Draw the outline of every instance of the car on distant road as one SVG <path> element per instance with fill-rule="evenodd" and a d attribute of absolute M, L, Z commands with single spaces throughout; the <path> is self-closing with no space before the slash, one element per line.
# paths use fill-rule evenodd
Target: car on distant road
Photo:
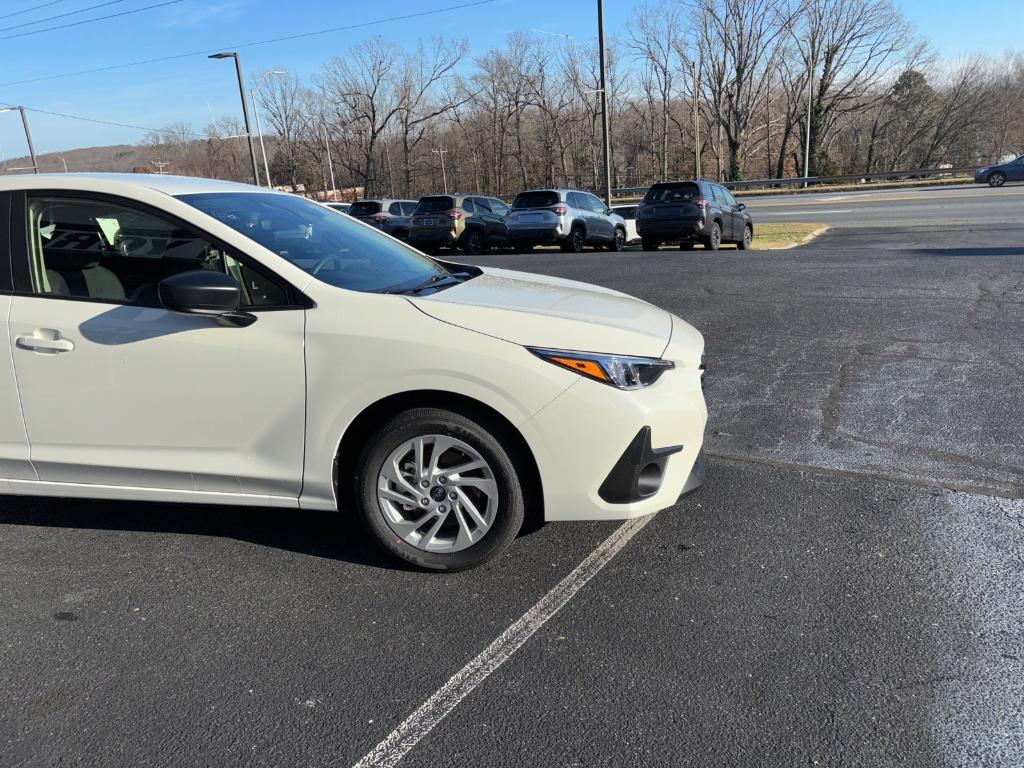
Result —
<path fill-rule="evenodd" d="M 558 244 L 564 252 L 579 253 L 588 245 L 620 251 L 626 246 L 626 221 L 610 210 L 597 196 L 584 191 L 572 189 L 538 189 L 521 192 L 513 201 L 512 210 L 507 219 L 510 240 L 516 247 L 527 250 L 539 245 Z"/>
<path fill-rule="evenodd" d="M 609 520 L 639 517 L 668 507 L 703 481 L 702 443 L 707 414 L 702 390 L 704 339 L 698 331 L 665 310 L 610 289 L 564 279 L 442 262 L 307 199 L 249 185 L 165 175 L 48 174 L 0 177 L 0 241 L 8 257 L 0 261 L 0 314 L 9 352 L 0 361 L 0 488 L 8 494 L 273 507 L 290 510 L 279 519 L 283 531 L 301 509 L 355 514 L 380 548 L 425 570 L 456 570 L 475 566 L 499 554 L 512 542 L 528 513 L 532 520 Z"/>
<path fill-rule="evenodd" d="M 428 252 L 441 248 L 457 248 L 467 255 L 478 255 L 484 253 L 491 247 L 509 244 L 506 218 L 510 208 L 503 201 L 485 196 L 455 194 L 428 196 L 421 198 L 411 217 L 408 240 L 413 245 Z"/>
<path fill-rule="evenodd" d="M 626 245 L 634 245 L 641 242 L 636 226 L 636 219 L 639 205 L 620 205 L 612 207 L 612 211 L 624 220 L 626 231 Z"/>
<path fill-rule="evenodd" d="M 692 249 L 696 243 L 702 243 L 705 249 L 718 250 L 722 243 L 733 242 L 740 250 L 750 249 L 754 234 L 753 222 L 744 204 L 738 203 L 724 186 L 706 180 L 680 181 L 655 183 L 649 190 L 640 205 L 637 218 L 637 227 L 645 251 L 656 250 L 662 243 L 678 244 L 684 250 Z"/>
<path fill-rule="evenodd" d="M 363 199 L 352 204 L 347 214 L 352 217 L 369 224 L 392 236 L 403 240 L 407 238 L 411 216 L 417 205 L 417 201 L 385 198 Z"/>
<path fill-rule="evenodd" d="M 1024 181 L 1024 155 L 1003 164 L 984 167 L 975 172 L 974 182 L 987 184 L 992 187 L 999 187 L 1009 181 Z"/>

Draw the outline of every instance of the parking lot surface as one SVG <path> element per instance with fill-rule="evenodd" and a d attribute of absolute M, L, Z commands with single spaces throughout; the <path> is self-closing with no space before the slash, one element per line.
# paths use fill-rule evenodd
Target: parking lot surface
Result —
<path fill-rule="evenodd" d="M 1024 252 L 1024 226 L 945 225 L 922 228 L 844 228 L 804 248 L 774 253 L 690 252 L 491 255 L 478 262 L 598 283 L 639 296 L 683 316 L 704 332 L 707 341 L 708 475 L 706 487 L 653 519 L 556 613 L 429 731 L 419 732 L 399 765 L 665 765 L 1024 765 Z M 0 670 L 0 766 L 352 765 L 366 755 L 619 528 L 615 523 L 554 523 L 520 537 L 507 554 L 482 569 L 450 576 L 399 571 L 373 551 L 345 517 L 295 512 L 6 498 L 0 507 Z"/>

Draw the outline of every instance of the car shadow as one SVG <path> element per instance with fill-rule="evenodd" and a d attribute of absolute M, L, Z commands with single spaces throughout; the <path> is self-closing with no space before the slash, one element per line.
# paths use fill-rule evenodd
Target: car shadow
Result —
<path fill-rule="evenodd" d="M 389 570 L 404 570 L 403 566 L 379 550 L 364 532 L 353 514 L 291 509 L 181 504 L 131 501 L 108 501 L 19 496 L 7 496 L 0 508 L 0 525 L 13 525 L 176 534 L 226 538 L 307 555 Z"/>

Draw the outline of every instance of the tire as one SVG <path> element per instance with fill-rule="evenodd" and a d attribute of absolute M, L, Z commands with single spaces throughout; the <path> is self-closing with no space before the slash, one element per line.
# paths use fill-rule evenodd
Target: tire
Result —
<path fill-rule="evenodd" d="M 616 228 L 612 244 L 609 246 L 609 250 L 616 252 L 620 252 L 624 251 L 626 244 L 626 236 L 624 231 L 620 228 Z"/>
<path fill-rule="evenodd" d="M 476 228 L 468 230 L 460 239 L 459 244 L 461 252 L 467 255 L 480 255 L 486 251 L 486 245 L 483 236 Z"/>
<path fill-rule="evenodd" d="M 360 519 L 374 541 L 389 554 L 417 568 L 435 571 L 456 571 L 478 566 L 504 552 L 518 533 L 524 520 L 524 490 L 513 456 L 503 446 L 503 429 L 484 416 L 470 417 L 447 409 L 423 407 L 399 413 L 381 427 L 359 457 L 355 485 Z M 442 451 L 438 456 L 441 469 L 481 461 L 482 466 L 463 471 L 460 478 L 437 473 L 433 454 L 439 440 Z M 420 463 L 429 479 L 427 488 L 411 484 L 424 475 L 417 472 L 416 441 L 424 440 Z M 477 514 L 475 518 L 467 511 L 470 505 Z M 408 503 L 396 500 L 405 497 Z M 483 527 L 476 520 L 487 522 Z"/>
<path fill-rule="evenodd" d="M 573 253 L 578 254 L 583 252 L 585 243 L 585 234 L 582 228 L 577 226 L 572 229 L 569 235 L 562 244 L 562 250 L 567 253 Z"/>
<path fill-rule="evenodd" d="M 1006 181 L 1006 175 L 1001 172 L 994 172 L 989 175 L 987 181 L 990 187 L 1001 187 Z"/>
<path fill-rule="evenodd" d="M 657 251 L 660 243 L 652 238 L 642 238 L 641 246 L 643 251 Z"/>
<path fill-rule="evenodd" d="M 751 247 L 753 239 L 753 231 L 751 225 L 747 224 L 744 228 L 744 234 L 742 239 L 737 242 L 737 249 L 742 250 L 749 250 Z"/>
<path fill-rule="evenodd" d="M 679 249 L 685 251 L 690 251 L 694 249 L 695 244 L 691 241 L 684 241 L 679 243 Z"/>
<path fill-rule="evenodd" d="M 721 228 L 719 223 L 715 221 L 712 227 L 711 233 L 708 237 L 704 239 L 704 246 L 705 250 L 710 250 L 715 251 L 719 250 L 721 243 Z"/>

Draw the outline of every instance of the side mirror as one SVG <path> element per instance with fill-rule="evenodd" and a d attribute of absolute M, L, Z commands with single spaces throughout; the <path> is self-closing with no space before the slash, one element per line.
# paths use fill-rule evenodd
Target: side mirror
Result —
<path fill-rule="evenodd" d="M 738 210 L 741 211 L 745 210 L 747 206 L 743 203 L 738 203 Z"/>
<path fill-rule="evenodd" d="M 163 306 L 170 311 L 213 317 L 221 325 L 243 327 L 249 326 L 257 320 L 257 316 L 239 310 L 241 299 L 241 288 L 234 279 L 223 273 L 206 270 L 196 270 L 169 276 L 158 284 L 158 295 Z"/>

